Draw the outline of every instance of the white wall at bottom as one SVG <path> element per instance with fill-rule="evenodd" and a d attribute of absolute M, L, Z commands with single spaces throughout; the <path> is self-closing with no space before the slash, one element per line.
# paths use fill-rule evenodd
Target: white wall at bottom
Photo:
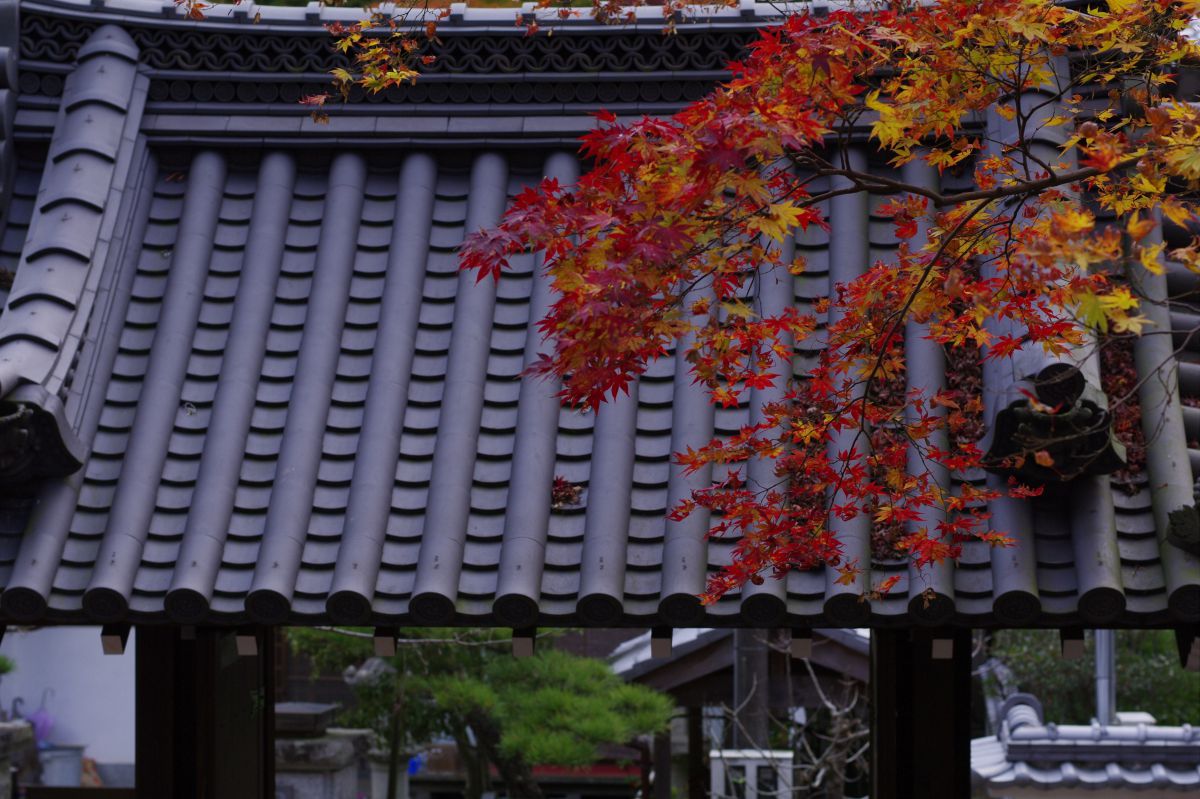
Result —
<path fill-rule="evenodd" d="M 101 763 L 133 763 L 135 758 L 135 633 L 131 631 L 125 653 L 120 656 L 107 656 L 102 653 L 99 627 L 46 627 L 27 632 L 10 629 L 0 645 L 0 653 L 14 661 L 16 670 L 0 678 L 0 706 L 8 713 L 16 696 L 24 699 L 22 714 L 27 717 L 37 709 L 47 688 L 54 692 L 46 694 L 46 707 L 55 719 L 50 742 L 61 745 L 85 745 L 85 755 Z"/>

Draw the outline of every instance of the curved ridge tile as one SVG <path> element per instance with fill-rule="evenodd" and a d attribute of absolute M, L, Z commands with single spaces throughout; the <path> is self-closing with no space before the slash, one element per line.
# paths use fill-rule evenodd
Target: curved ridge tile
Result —
<path fill-rule="evenodd" d="M 22 539 L 13 567 L 0 598 L 0 609 L 12 619 L 34 621 L 44 617 L 52 594 L 54 581 L 76 517 L 78 498 L 86 475 L 91 477 L 99 474 L 114 479 L 120 468 L 115 460 L 109 463 L 94 451 L 89 467 L 67 477 L 50 480 L 39 492 L 39 500 Z M 107 294 L 110 303 L 97 309 L 97 325 L 125 318 L 131 300 L 130 293 L 137 270 L 138 248 L 145 234 L 151 203 L 147 182 L 155 170 L 154 160 L 144 148 L 132 156 L 130 191 L 126 196 L 132 205 L 124 246 L 117 251 L 120 258 Z M 97 436 L 105 403 L 106 390 L 103 382 L 112 371 L 122 337 L 109 334 L 81 358 L 80 372 L 98 377 L 94 385 L 73 386 L 67 402 L 78 421 L 80 440 L 90 443 Z M 120 382 L 110 382 L 107 387 L 120 386 Z"/>
<path fill-rule="evenodd" d="M 511 479 L 506 499 L 506 508 L 493 611 L 501 623 L 515 627 L 528 627 L 537 620 L 551 510 L 551 489 L 555 476 L 559 408 L 558 383 L 550 380 L 521 380 L 516 405 L 516 426 L 512 452 Z M 547 315 L 555 299 L 550 278 L 539 259 L 534 265 L 527 323 L 536 323 Z M 579 166 L 576 157 L 569 153 L 555 153 L 548 158 L 543 172 L 565 186 L 573 185 L 578 178 Z M 536 362 L 550 348 L 532 328 L 524 338 L 523 363 L 526 368 Z"/>
<path fill-rule="evenodd" d="M 953 564 L 949 559 L 919 567 L 910 559 L 908 570 L 908 610 L 916 617 L 933 624 L 944 622 L 953 615 L 955 598 Z M 945 389 L 945 356 L 941 345 L 930 339 L 929 324 L 908 320 L 905 331 L 906 387 L 908 394 L 931 397 Z M 935 485 L 948 488 L 952 485 L 949 471 L 936 462 L 926 460 L 916 446 L 909 446 L 906 464 L 911 474 L 928 473 L 928 479 Z M 935 189 L 939 187 L 939 174 L 920 157 L 903 166 L 903 179 L 908 183 Z M 906 531 L 911 535 L 923 529 L 931 538 L 938 535 L 939 525 L 947 520 L 946 512 L 936 505 L 921 509 L 920 518 L 906 523 Z M 929 439 L 928 445 L 944 451 L 950 451 L 947 431 L 940 426 Z M 921 218 L 912 247 L 917 250 L 929 236 L 928 220 Z M 911 404 L 906 403 L 906 419 L 911 425 L 919 421 L 919 414 Z M 944 416 L 944 409 L 935 409 L 933 413 Z"/>
<path fill-rule="evenodd" d="M 580 581 L 577 613 L 588 626 L 608 626 L 618 621 L 624 612 L 625 573 L 631 512 L 632 482 L 636 448 L 636 420 L 639 384 L 633 381 L 626 392 L 602 405 L 596 414 L 595 441 L 587 501 L 584 535 L 580 563 Z"/>
<path fill-rule="evenodd" d="M 208 429 L 196 479 L 195 489 L 176 568 L 164 603 L 169 616 L 181 622 L 196 623 L 208 613 L 237 496 L 240 470 L 233 467 L 243 460 L 252 418 L 281 261 L 296 170 L 292 157 L 284 153 L 267 154 L 260 168 L 247 249 L 229 331 L 229 341 L 237 344 L 226 349 L 213 401 L 214 424 Z"/>
<path fill-rule="evenodd" d="M 827 616 L 836 626 L 850 626 L 861 621 L 866 606 L 858 597 L 871 589 L 871 575 L 870 516 L 861 513 L 849 522 L 831 513 L 828 527 L 842 547 L 842 558 L 844 563 L 856 563 L 860 571 L 851 584 L 838 583 L 838 570 L 826 568 L 826 599 L 824 609 Z M 836 196 L 830 202 L 829 269 L 832 294 L 838 284 L 849 283 L 869 269 L 868 230 L 868 199 L 864 193 Z M 835 458 L 838 452 L 851 450 L 859 434 L 855 428 L 847 428 L 829 438 L 828 449 L 830 457 Z M 852 169 L 862 171 L 867 167 L 866 154 L 859 148 L 851 148 L 845 155 Z M 841 312 L 836 305 L 830 311 L 829 324 L 835 324 Z M 845 500 L 836 495 L 831 498 L 831 504 L 838 504 Z M 834 178 L 833 188 L 844 182 L 844 178 Z"/>
<path fill-rule="evenodd" d="M 787 610 L 785 581 L 769 574 L 759 583 L 747 582 L 741 591 L 740 612 L 750 626 L 769 627 L 779 624 Z M 782 267 L 777 267 L 768 271 L 758 273 L 755 288 L 754 309 L 762 318 L 781 317 L 794 303 L 794 279 L 790 271 Z M 768 387 L 752 389 L 750 397 L 750 425 L 756 426 L 767 421 L 765 409 L 769 406 L 786 400 L 792 375 L 790 359 L 773 355 L 771 369 L 777 376 Z M 748 484 L 758 491 L 780 491 L 784 489 L 775 473 L 775 459 L 751 458 L 747 468 Z M 788 264 L 795 256 L 795 240 L 789 239 L 782 244 L 781 263 Z M 781 342 L 789 351 L 794 343 L 789 335 Z M 855 256 L 846 252 L 845 256 L 851 267 Z M 838 225 L 836 211 L 833 224 Z"/>
<path fill-rule="evenodd" d="M 260 555 L 246 607 L 253 618 L 265 623 L 280 623 L 287 619 L 301 566 L 301 558 L 313 512 L 313 502 L 339 354 L 341 332 L 345 320 L 367 173 L 366 160 L 358 154 L 340 153 L 331 164 L 325 216 L 310 299 L 279 458 L 280 465 L 272 493 Z"/>
<path fill-rule="evenodd" d="M 364 622 L 370 616 L 380 571 L 400 450 L 415 347 L 437 175 L 436 163 L 428 154 L 409 155 L 400 171 L 391 246 L 383 289 L 379 331 L 374 341 L 387 342 L 372 358 L 362 420 L 363 435 L 353 468 L 344 529 L 325 606 L 331 617 L 342 623 Z"/>
<path fill-rule="evenodd" d="M 225 159 L 212 151 L 200 153 L 193 161 L 180 230 L 163 301 L 164 323 L 157 328 L 109 522 L 93 575 L 83 600 L 87 614 L 100 621 L 110 621 L 124 617 L 150 524 L 155 496 L 167 454 L 164 444 L 170 441 L 180 403 L 196 322 L 199 316 L 211 248 L 225 181 Z"/>
<path fill-rule="evenodd" d="M 477 281 L 474 275 L 462 272 L 457 275 L 457 288 L 448 356 L 445 360 L 446 376 L 429 492 L 429 505 L 409 612 L 421 623 L 440 623 L 450 620 L 455 613 L 468 521 L 473 472 L 479 439 L 496 294 L 495 280 Z M 477 155 L 471 169 L 466 229 L 475 230 L 498 223 L 507 199 L 508 166 L 504 158 L 495 152 Z"/>

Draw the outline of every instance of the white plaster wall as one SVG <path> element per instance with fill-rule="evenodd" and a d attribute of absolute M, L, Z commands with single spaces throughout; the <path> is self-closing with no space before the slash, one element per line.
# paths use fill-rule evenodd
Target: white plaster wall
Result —
<path fill-rule="evenodd" d="M 28 716 L 37 709 L 45 688 L 52 688 L 54 693 L 46 699 L 46 707 L 55 719 L 50 742 L 62 745 L 85 745 L 85 755 L 101 763 L 133 763 L 135 758 L 135 633 L 131 631 L 124 656 L 107 656 L 102 654 L 99 627 L 48 627 L 26 632 L 10 629 L 0 644 L 0 653 L 15 661 L 15 670 L 0 678 L 0 708 L 9 713 L 15 696 L 24 698 L 23 715 Z"/>

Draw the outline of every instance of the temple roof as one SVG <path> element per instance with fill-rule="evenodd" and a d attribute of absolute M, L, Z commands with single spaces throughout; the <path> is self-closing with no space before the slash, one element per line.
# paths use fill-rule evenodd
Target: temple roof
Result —
<path fill-rule="evenodd" d="M 553 384 L 518 378 L 545 346 L 533 328 L 550 303 L 549 283 L 529 257 L 495 284 L 458 273 L 456 249 L 468 231 L 496 222 L 513 194 L 547 174 L 569 181 L 580 171 L 572 142 L 603 104 L 626 116 L 670 112 L 709 85 L 768 13 L 766 6 L 726 10 L 656 47 L 660 21 L 616 31 L 581 22 L 557 38 L 515 36 L 511 18 L 464 9 L 447 23 L 445 38 L 466 68 L 436 72 L 405 93 L 353 100 L 321 126 L 293 101 L 328 68 L 311 10 L 264 8 L 260 26 L 236 11 L 200 25 L 138 0 L 90 4 L 59 0 L 20 2 L 20 27 L 2 24 L 19 6 L 0 0 L 0 46 L 18 54 L 15 82 L 0 83 L 0 177 L 0 267 L 15 273 L 0 322 L 0 616 L 22 622 L 336 623 L 622 626 L 1164 625 L 1200 620 L 1200 570 L 1196 556 L 1167 539 L 1172 518 L 1193 510 L 1191 465 L 1200 459 L 1200 395 L 1200 342 L 1181 341 L 1183 400 L 1169 390 L 1155 409 L 1179 434 L 1153 437 L 1149 475 L 1133 486 L 1089 476 L 1021 505 L 1012 550 L 969 544 L 960 563 L 920 573 L 901 560 L 876 560 L 869 575 L 902 578 L 888 596 L 867 602 L 836 583 L 834 570 L 799 571 L 700 606 L 706 575 L 729 562 L 733 541 L 705 539 L 707 524 L 667 522 L 667 510 L 696 485 L 671 463 L 671 453 L 740 429 L 765 397 L 717 410 L 691 381 L 681 352 L 658 359 L 630 393 L 593 414 L 560 407 Z M 830 264 L 850 253 L 886 259 L 897 242 L 875 199 L 828 208 L 832 229 L 796 238 L 810 265 L 802 276 L 772 275 L 759 283 L 764 300 L 808 306 L 830 293 Z M 580 504 L 551 505 L 555 477 L 583 488 Z M 808 342 L 795 351 L 795 372 L 812 368 L 817 354 Z M 1181 300 L 1172 307 L 1181 325 L 1200 312 Z"/>

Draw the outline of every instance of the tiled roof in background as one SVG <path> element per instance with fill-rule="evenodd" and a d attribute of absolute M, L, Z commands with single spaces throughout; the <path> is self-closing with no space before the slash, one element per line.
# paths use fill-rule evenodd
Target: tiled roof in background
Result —
<path fill-rule="evenodd" d="M 1159 478 L 1132 494 L 1100 477 L 1031 503 L 1032 519 L 1011 551 L 970 544 L 960 564 L 917 575 L 902 560 L 871 563 L 870 578 L 902 577 L 887 598 L 866 602 L 824 570 L 797 572 L 701 607 L 696 599 L 709 573 L 729 562 L 732 541 L 705 541 L 706 519 L 667 523 L 667 510 L 698 484 L 671 465 L 671 453 L 740 429 L 770 396 L 763 391 L 738 408 L 714 409 L 674 352 L 656 362 L 630 394 L 591 414 L 560 408 L 551 384 L 517 379 L 543 346 L 530 331 L 549 303 L 547 281 L 527 258 L 495 285 L 458 272 L 455 250 L 467 231 L 495 222 L 513 193 L 548 173 L 570 181 L 579 168 L 570 152 L 519 132 L 471 150 L 374 130 L 368 144 L 309 150 L 300 127 L 288 141 L 261 140 L 251 149 L 218 123 L 198 141 L 160 140 L 164 123 L 144 66 L 136 78 L 150 99 L 121 118 L 80 145 L 76 118 L 87 106 L 37 97 L 24 106 L 23 162 L 0 253 L 23 249 L 13 292 L 0 319 L 0 349 L 21 320 L 12 297 L 42 280 L 51 294 L 75 289 L 37 267 L 39 221 L 67 204 L 111 216 L 87 242 L 77 226 L 43 228 L 64 246 L 97 247 L 84 276 L 95 289 L 82 336 L 36 324 L 49 348 L 75 347 L 77 365 L 57 384 L 26 374 L 21 385 L 63 393 L 63 423 L 88 452 L 82 469 L 32 490 L 8 490 L 0 508 L 0 613 L 17 621 L 327 622 L 453 624 L 796 626 L 1169 624 L 1200 620 L 1200 581 L 1195 558 L 1164 539 L 1167 515 L 1193 486 L 1183 435 L 1155 441 Z M 757 290 L 764 305 L 810 307 L 855 265 L 888 256 L 895 243 L 889 222 L 870 213 L 877 199 L 839 199 L 828 208 L 832 232 L 809 231 L 793 243 L 809 260 L 804 275 L 767 275 Z M 234 120 L 233 112 L 215 101 L 178 111 L 173 130 Z M 550 486 L 557 475 L 585 488 L 579 507 L 551 508 Z M 108 182 L 71 183 L 72 161 L 107 170 Z M 64 96 L 100 85 L 82 67 L 68 74 Z M 793 360 L 798 374 L 815 364 L 815 343 L 803 342 Z M 1193 423 L 1170 395 L 1152 413 Z M 1187 342 L 1183 359 L 1200 362 L 1200 342 Z M 1184 372 L 1184 391 L 1200 398 L 1200 387 Z M 853 540 L 869 560 L 869 542 Z"/>
<path fill-rule="evenodd" d="M 1062 795 L 1069 791 L 1095 791 L 1107 795 L 1194 795 L 1200 788 L 1200 730 L 1190 726 L 1172 727 L 1144 723 L 1124 724 L 1060 725 L 1044 722 L 1040 703 L 1031 695 L 1017 694 L 1006 700 L 999 734 L 972 741 L 971 766 L 975 781 L 986 789 L 988 796 L 1029 795 L 1035 793 Z"/>

